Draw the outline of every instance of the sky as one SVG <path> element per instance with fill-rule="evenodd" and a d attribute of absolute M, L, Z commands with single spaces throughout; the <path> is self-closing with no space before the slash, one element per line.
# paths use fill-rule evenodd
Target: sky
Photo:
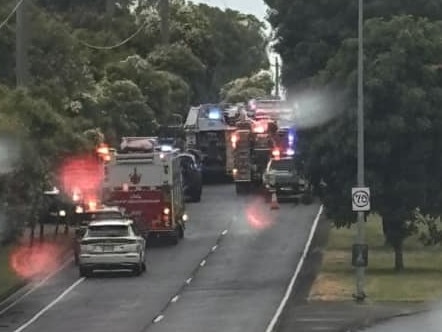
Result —
<path fill-rule="evenodd" d="M 261 20 L 265 20 L 266 11 L 267 7 L 263 0 L 192 0 L 192 2 L 197 3 L 205 3 L 211 6 L 216 6 L 222 8 L 229 8 L 245 13 L 254 15 Z"/>

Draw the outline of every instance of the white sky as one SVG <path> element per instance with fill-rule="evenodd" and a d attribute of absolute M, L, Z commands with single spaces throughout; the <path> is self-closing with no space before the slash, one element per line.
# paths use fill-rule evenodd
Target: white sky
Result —
<path fill-rule="evenodd" d="M 261 20 L 265 20 L 266 11 L 267 7 L 263 0 L 191 0 L 192 2 L 197 3 L 205 3 L 211 6 L 215 6 L 219 7 L 223 9 L 225 8 L 229 8 L 245 13 L 254 15 Z"/>

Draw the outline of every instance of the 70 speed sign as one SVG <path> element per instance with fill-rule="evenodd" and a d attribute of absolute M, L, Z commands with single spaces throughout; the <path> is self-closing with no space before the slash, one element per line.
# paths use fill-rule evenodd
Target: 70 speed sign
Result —
<path fill-rule="evenodd" d="M 355 187 L 353 188 L 352 189 L 352 207 L 353 211 L 370 211 L 370 189 L 367 187 Z"/>

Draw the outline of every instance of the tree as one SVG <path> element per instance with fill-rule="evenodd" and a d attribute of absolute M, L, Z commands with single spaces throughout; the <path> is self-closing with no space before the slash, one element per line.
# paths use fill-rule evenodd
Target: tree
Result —
<path fill-rule="evenodd" d="M 404 239 L 417 231 L 414 215 L 416 208 L 434 215 L 441 214 L 442 198 L 439 188 L 442 183 L 442 177 L 437 170 L 442 166 L 442 135 L 439 129 L 442 124 L 442 113 L 438 110 L 442 99 L 441 72 L 438 66 L 442 49 L 442 43 L 439 37 L 442 31 L 442 23 L 409 16 L 398 16 L 388 20 L 377 18 L 368 20 L 365 25 L 365 64 L 366 70 L 365 87 L 366 101 L 365 105 L 366 157 L 366 181 L 372 192 L 372 211 L 382 215 L 386 239 L 395 251 L 395 270 L 404 269 L 402 246 Z M 341 87 L 350 86 L 348 104 L 343 114 L 322 128 L 316 136 L 310 164 L 312 173 L 320 174 L 328 185 L 324 199 L 328 215 L 341 227 L 354 221 L 354 215 L 350 210 L 349 192 L 356 180 L 356 131 L 355 115 L 357 40 L 347 39 L 319 77 L 317 84 L 340 83 Z"/>
<path fill-rule="evenodd" d="M 223 101 L 229 103 L 244 102 L 253 98 L 255 98 L 270 95 L 274 84 L 270 73 L 263 71 L 250 77 L 240 78 L 234 80 L 228 83 L 223 86 L 220 92 L 220 96 Z"/>
<path fill-rule="evenodd" d="M 265 0 L 266 4 L 270 7 L 269 16 L 269 21 L 275 30 L 276 43 L 274 48 L 281 56 L 283 62 L 282 71 L 282 82 L 288 89 L 289 95 L 301 86 L 308 85 L 310 78 L 317 74 L 320 70 L 324 69 L 329 59 L 334 56 L 345 39 L 357 37 L 357 1 L 338 0 L 329 2 L 295 0 L 291 1 Z M 438 0 L 429 0 L 418 2 L 407 0 L 393 0 L 389 1 L 375 0 L 364 0 L 364 15 L 366 19 L 378 17 L 390 18 L 394 15 L 407 14 L 426 17 L 433 19 L 442 19 L 442 2 Z"/>

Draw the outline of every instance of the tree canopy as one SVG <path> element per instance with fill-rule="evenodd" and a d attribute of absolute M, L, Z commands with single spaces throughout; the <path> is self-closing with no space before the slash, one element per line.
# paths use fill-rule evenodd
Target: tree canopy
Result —
<path fill-rule="evenodd" d="M 441 215 L 442 198 L 438 189 L 442 183 L 442 179 L 436 170 L 442 166 L 441 153 L 441 113 L 439 109 L 441 98 L 441 52 L 442 2 L 437 0 L 417 3 L 410 1 L 382 1 L 370 0 L 365 2 L 364 47 L 364 72 L 365 154 L 366 184 L 371 188 L 372 210 L 382 216 L 386 240 L 395 249 L 395 269 L 403 269 L 402 246 L 405 238 L 417 232 L 419 223 L 425 223 L 429 231 L 425 239 L 427 243 L 435 243 L 440 241 L 442 233 L 435 227 L 437 216 Z M 344 95 L 344 102 L 339 104 L 340 109 L 327 123 L 323 123 L 303 133 L 304 145 L 308 145 L 308 167 L 312 181 L 317 185 L 321 179 L 327 184 L 323 198 L 327 213 L 337 226 L 347 226 L 355 221 L 356 214 L 351 211 L 350 189 L 356 184 L 357 148 L 356 144 L 357 23 L 357 3 L 338 1 L 328 4 L 316 2 L 266 0 L 270 7 L 269 20 L 276 29 L 276 48 L 280 53 L 283 60 L 283 82 L 289 89 L 289 98 L 295 98 L 305 87 L 320 94 L 330 87 Z M 321 111 L 330 115 L 335 112 L 332 103 L 322 106 Z M 300 103 L 300 113 L 305 105 Z"/>
<path fill-rule="evenodd" d="M 16 174 L 2 176 L 3 200 L 8 196 L 4 193 L 16 192 L 14 200 L 19 204 L 30 204 L 49 182 L 54 182 L 54 168 L 67 155 L 90 149 L 104 137 L 111 144 L 116 144 L 121 136 L 153 135 L 160 125 L 179 115 L 184 116 L 191 105 L 219 101 L 221 88 L 227 83 L 240 77 L 252 76 L 261 70 L 269 67 L 266 51 L 268 40 L 263 32 L 264 24 L 253 16 L 181 0 L 170 0 L 170 44 L 162 45 L 160 38 L 161 17 L 158 9 L 151 1 L 57 0 L 36 0 L 25 5 L 29 61 L 29 79 L 25 87 L 15 89 L 15 37 L 16 24 L 14 15 L 0 31 L 0 130 L 2 135 L 17 137 L 23 144 L 22 153 L 29 153 L 21 164 L 15 167 Z M 0 8 L 0 17 L 5 18 L 17 4 L 12 0 Z M 8 176 L 22 177 L 12 192 Z"/>

